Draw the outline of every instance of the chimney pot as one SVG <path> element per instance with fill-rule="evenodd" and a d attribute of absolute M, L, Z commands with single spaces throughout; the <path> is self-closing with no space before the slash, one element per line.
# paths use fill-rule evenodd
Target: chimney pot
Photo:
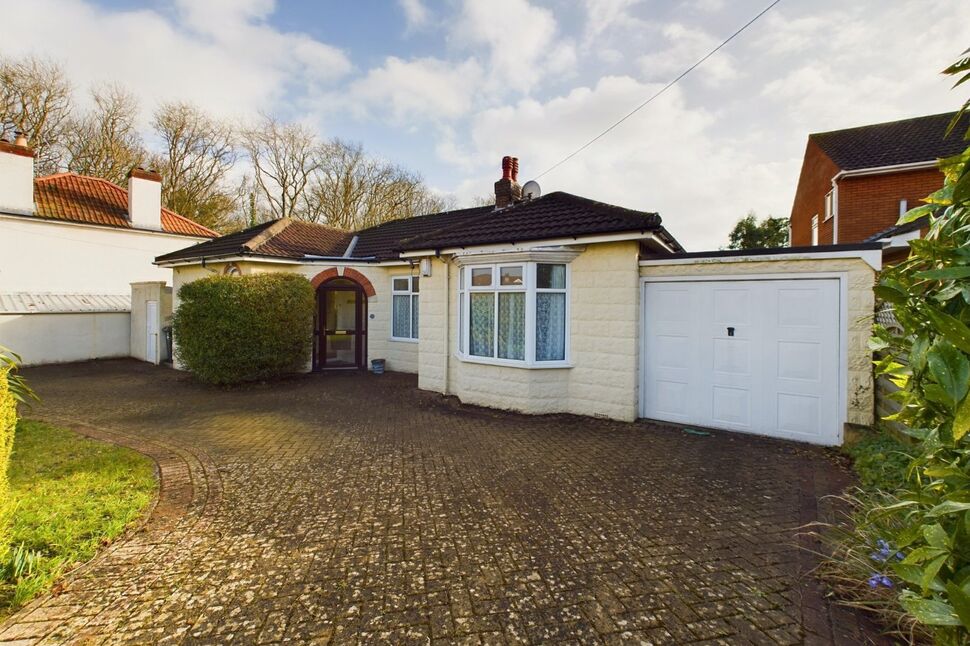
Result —
<path fill-rule="evenodd" d="M 512 156 L 505 156 L 502 160 L 502 179 L 512 179 Z"/>
<path fill-rule="evenodd" d="M 519 161 L 517 157 L 512 157 L 511 172 L 511 178 L 513 182 L 517 182 L 518 180 Z"/>
<path fill-rule="evenodd" d="M 15 131 L 15 145 L 25 148 L 27 147 L 28 143 L 27 137 L 25 135 L 22 131 Z"/>

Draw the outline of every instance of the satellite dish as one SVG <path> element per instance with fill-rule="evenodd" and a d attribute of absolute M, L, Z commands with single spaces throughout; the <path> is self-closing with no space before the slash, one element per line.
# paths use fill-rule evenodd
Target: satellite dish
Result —
<path fill-rule="evenodd" d="M 522 188 L 523 197 L 526 199 L 538 199 L 541 195 L 541 189 L 538 183 L 534 180 L 530 180 Z"/>

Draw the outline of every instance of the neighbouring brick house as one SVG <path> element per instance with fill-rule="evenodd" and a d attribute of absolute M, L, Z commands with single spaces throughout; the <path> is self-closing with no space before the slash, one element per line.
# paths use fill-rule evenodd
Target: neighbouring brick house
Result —
<path fill-rule="evenodd" d="M 967 129 L 965 124 L 946 135 L 947 127 L 956 113 L 946 113 L 809 135 L 791 215 L 791 247 L 857 243 L 879 239 L 893 245 L 893 237 L 903 236 L 896 242 L 904 254 L 906 238 L 919 235 L 919 226 L 898 230 L 895 225 L 901 213 L 920 204 L 920 200 L 943 186 L 943 176 L 937 167 L 938 160 L 961 152 L 966 145 L 959 134 Z"/>
<path fill-rule="evenodd" d="M 562 192 L 541 195 L 517 184 L 517 159 L 503 159 L 503 177 L 495 183 L 496 204 L 396 220 L 354 232 L 284 218 L 158 257 L 155 264 L 172 269 L 175 288 L 206 276 L 293 272 L 309 278 L 317 293 L 313 354 L 307 370 L 366 369 L 374 359 L 384 359 L 389 370 L 416 373 L 419 388 L 452 395 L 467 403 L 532 413 L 571 413 L 632 421 L 639 417 L 769 435 L 822 444 L 841 444 L 844 423 L 869 424 L 872 420 L 872 360 L 866 346 L 873 306 L 873 281 L 881 261 L 880 246 L 687 254 L 662 225 L 659 214 L 618 207 Z"/>

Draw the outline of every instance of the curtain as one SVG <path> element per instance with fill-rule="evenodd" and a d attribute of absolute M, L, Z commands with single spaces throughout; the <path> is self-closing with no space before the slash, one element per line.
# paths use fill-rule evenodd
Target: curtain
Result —
<path fill-rule="evenodd" d="M 498 311 L 498 358 L 525 360 L 525 292 L 520 292 L 499 292 Z"/>
<path fill-rule="evenodd" d="M 476 356 L 490 357 L 494 356 L 493 349 L 494 323 L 494 300 L 495 294 L 492 292 L 470 293 L 470 315 L 469 354 Z"/>
<path fill-rule="evenodd" d="M 415 295 L 411 297 L 411 338 L 415 339 L 419 339 L 419 297 Z"/>
<path fill-rule="evenodd" d="M 536 295 L 536 361 L 552 361 L 565 359 L 565 309 L 566 297 L 565 293 L 541 292 Z"/>
<path fill-rule="evenodd" d="M 410 307 L 410 296 L 406 295 L 394 295 L 393 300 L 393 336 L 397 338 L 411 338 L 410 329 L 411 316 Z"/>

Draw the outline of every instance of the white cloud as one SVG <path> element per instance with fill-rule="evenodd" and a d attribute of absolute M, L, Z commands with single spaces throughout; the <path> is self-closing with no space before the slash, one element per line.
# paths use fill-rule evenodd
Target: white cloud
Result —
<path fill-rule="evenodd" d="M 430 12 L 421 0 L 397 0 L 405 15 L 406 22 L 408 29 L 415 29 L 424 26 L 428 21 L 430 16 Z"/>
<path fill-rule="evenodd" d="M 532 5 L 526 0 L 464 0 L 462 11 L 453 28 L 450 38 L 456 46 L 485 45 L 489 52 L 488 72 L 493 89 L 527 92 L 541 81 L 545 71 L 564 72 L 575 59 L 574 47 L 568 39 L 557 40 L 557 23 L 551 10 Z"/>
<path fill-rule="evenodd" d="M 433 58 L 406 60 L 389 56 L 381 67 L 370 70 L 365 77 L 352 83 L 344 100 L 348 108 L 361 114 L 387 114 L 395 123 L 432 120 L 440 118 L 453 119 L 464 115 L 471 110 L 473 97 L 482 81 L 483 70 L 476 60 L 470 59 L 457 64 Z"/>
<path fill-rule="evenodd" d="M 223 1 L 212 3 L 180 1 L 174 16 L 150 10 L 119 11 L 98 8 L 81 0 L 39 0 L 4 3 L 5 22 L 24 26 L 4 33 L 3 51 L 7 55 L 37 54 L 62 61 L 82 100 L 85 88 L 94 82 L 109 80 L 122 82 L 141 99 L 145 119 L 158 102 L 175 99 L 190 100 L 218 114 L 234 117 L 289 106 L 292 96 L 319 94 L 350 71 L 351 63 L 340 50 L 303 34 L 279 31 L 264 21 L 275 5 L 269 0 Z"/>
<path fill-rule="evenodd" d="M 642 0 L 585 0 L 586 26 L 586 44 L 594 44 L 608 30 L 619 27 L 624 28 L 633 28 L 641 25 L 643 22 L 633 16 L 627 11 Z"/>
<path fill-rule="evenodd" d="M 695 248 L 715 248 L 725 242 L 731 225 L 751 207 L 765 207 L 772 193 L 786 188 L 771 185 L 770 179 L 777 171 L 777 163 L 760 160 L 756 155 L 717 135 L 717 114 L 702 108 L 688 108 L 682 90 L 676 87 L 643 111 L 552 173 L 539 180 L 545 192 L 562 190 L 636 209 L 661 212 L 670 231 Z M 465 198 L 483 193 L 497 177 L 498 160 L 507 153 L 520 157 L 522 179 L 531 179 L 573 150 L 659 87 L 624 76 L 602 78 L 595 86 L 576 88 L 564 95 L 544 101 L 526 98 L 513 105 L 484 110 L 474 119 L 471 132 L 472 157 L 482 162 L 479 171 L 463 183 L 458 193 Z"/>
<path fill-rule="evenodd" d="M 699 29 L 692 29 L 678 23 L 671 23 L 663 26 L 661 33 L 665 41 L 662 47 L 656 51 L 642 56 L 637 60 L 645 80 L 652 81 L 668 81 L 678 75 L 719 44 L 719 40 Z M 703 66 L 697 69 L 696 74 L 710 83 L 715 85 L 735 79 L 739 74 L 731 56 L 721 50 L 704 62 Z"/>

